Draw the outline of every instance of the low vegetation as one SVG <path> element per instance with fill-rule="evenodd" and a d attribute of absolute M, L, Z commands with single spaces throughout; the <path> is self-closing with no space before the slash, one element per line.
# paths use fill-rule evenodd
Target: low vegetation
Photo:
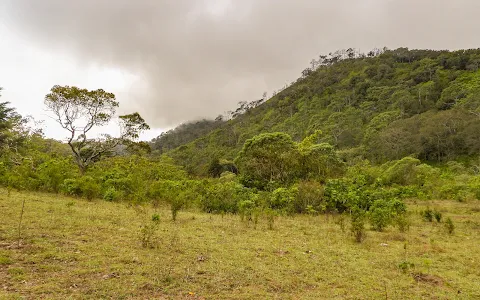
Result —
<path fill-rule="evenodd" d="M 404 232 L 394 227 L 386 227 L 382 232 L 374 231 L 372 225 L 364 224 L 362 231 L 363 243 L 357 244 L 352 237 L 350 227 L 357 236 L 356 221 L 348 215 L 344 225 L 347 230 L 342 230 L 341 214 L 276 216 L 272 231 L 268 216 L 260 214 L 255 224 L 248 216 L 242 218 L 234 214 L 215 215 L 189 210 L 178 216 L 176 222 L 171 221 L 170 210 L 167 206 L 133 205 L 96 200 L 90 201 L 49 194 L 14 192 L 8 197 L 4 189 L 0 198 L 1 219 L 0 227 L 0 298 L 13 299 L 22 298 L 126 298 L 233 299 L 286 298 L 301 299 L 338 298 L 417 299 L 431 298 L 448 299 L 475 299 L 480 297 L 480 274 L 477 267 L 480 256 L 480 247 L 477 239 L 480 228 L 480 213 L 477 202 L 425 201 L 408 201 L 410 229 Z M 442 224 L 426 222 L 420 213 L 429 207 L 438 207 L 455 228 L 452 232 Z M 24 199 L 26 203 L 19 244 L 17 227 Z"/>
<path fill-rule="evenodd" d="M 118 104 L 113 94 L 100 90 L 92 91 L 66 86 L 54 86 L 44 102 L 69 136 L 66 143 L 48 139 L 7 103 L 0 103 L 0 186 L 4 188 L 1 198 L 0 245 L 0 297 L 55 298 L 69 297 L 112 298 L 295 298 L 450 298 L 473 299 L 480 297 L 480 274 L 475 266 L 480 259 L 477 238 L 480 221 L 480 159 L 478 155 L 479 101 L 479 50 L 459 51 L 410 51 L 403 48 L 360 54 L 351 49 L 321 57 L 294 83 L 271 98 L 242 103 L 236 111 L 215 120 L 184 124 L 149 143 L 138 142 L 139 133 L 150 128 L 138 113 L 119 116 L 120 136 L 91 137 L 91 130 L 113 121 Z"/>

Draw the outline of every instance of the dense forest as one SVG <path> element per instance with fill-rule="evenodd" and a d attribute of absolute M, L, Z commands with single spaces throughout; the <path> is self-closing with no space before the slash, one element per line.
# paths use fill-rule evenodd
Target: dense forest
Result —
<path fill-rule="evenodd" d="M 161 137 L 152 145 L 154 149 L 177 148 L 168 153 L 190 173 L 203 176 L 207 174 L 210 161 L 212 156 L 232 161 L 247 139 L 264 132 L 286 132 L 296 141 L 300 141 L 317 130 L 323 131 L 317 142 L 332 144 L 344 160 L 365 159 L 375 163 L 381 163 L 409 156 L 431 163 L 436 163 L 459 159 L 470 164 L 479 149 L 478 134 L 480 127 L 480 71 L 480 50 L 445 51 L 415 50 L 402 48 L 394 50 L 373 50 L 366 55 L 357 53 L 354 49 L 339 51 L 312 61 L 311 66 L 303 71 L 301 77 L 260 106 L 244 111 L 228 121 L 213 123 L 209 134 L 204 134 L 202 123 L 183 125 L 189 127 L 189 137 L 198 132 L 204 135 L 192 141 L 181 131 L 171 132 L 168 140 Z M 171 142 L 173 136 L 186 142 L 181 146 Z"/>
<path fill-rule="evenodd" d="M 67 143 L 47 139 L 7 103 L 0 104 L 0 184 L 10 189 L 21 189 L 59 193 L 90 199 L 101 198 L 108 201 L 119 201 L 165 203 L 170 206 L 173 220 L 183 208 L 197 208 L 209 213 L 237 213 L 253 222 L 260 214 L 273 221 L 273 216 L 298 213 L 349 213 L 352 217 L 352 229 L 360 242 L 367 220 L 376 231 L 395 224 L 404 229 L 406 207 L 403 198 L 455 199 L 461 201 L 480 198 L 480 161 L 478 155 L 480 148 L 480 50 L 443 51 L 396 49 L 385 49 L 362 54 L 353 49 L 339 51 L 314 59 L 297 80 L 278 91 L 271 98 L 239 103 L 238 109 L 211 120 L 202 120 L 183 124 L 148 143 L 137 142 L 140 132 L 149 128 L 138 113 L 120 116 L 122 136 L 116 138 L 105 134 L 100 138 L 87 137 L 91 128 L 108 123 L 114 116 L 118 105 L 113 94 L 101 90 L 89 91 L 76 88 L 55 86 L 45 98 L 45 103 L 70 138 Z M 89 121 L 82 127 L 74 127 L 74 118 L 85 118 Z"/>

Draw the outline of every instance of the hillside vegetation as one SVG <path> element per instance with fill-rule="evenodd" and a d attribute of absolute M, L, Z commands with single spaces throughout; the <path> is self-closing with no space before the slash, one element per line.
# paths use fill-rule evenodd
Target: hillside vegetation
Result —
<path fill-rule="evenodd" d="M 120 104 L 111 92 L 55 85 L 43 101 L 67 139 L 63 142 L 49 139 L 28 120 L 19 115 L 9 103 L 0 103 L 0 206 L 2 213 L 0 227 L 0 297 L 61 298 L 65 296 L 99 298 L 291 298 L 446 298 L 476 299 L 480 297 L 478 244 L 480 185 L 480 50 L 455 51 L 404 50 L 376 50 L 364 55 L 350 49 L 319 57 L 297 80 L 271 98 L 239 103 L 239 107 L 214 121 L 205 120 L 183 124 L 149 143 L 137 141 L 141 132 L 150 128 L 138 112 L 118 116 L 119 136 L 91 136 L 91 130 L 111 123 Z"/>
<path fill-rule="evenodd" d="M 210 133 L 167 153 L 192 174 L 206 175 L 212 157 L 233 160 L 247 139 L 264 132 L 285 132 L 298 142 L 320 129 L 323 133 L 317 142 L 325 142 L 334 146 L 347 161 L 360 158 L 379 163 L 411 156 L 427 162 L 442 162 L 466 158 L 478 153 L 480 145 L 478 134 L 480 130 L 480 50 L 441 51 L 421 50 L 411 50 L 401 48 L 396 50 L 371 51 L 367 56 L 350 51 L 340 51 L 313 61 L 311 67 L 303 71 L 300 78 L 261 105 L 244 111 L 233 119 L 219 123 Z M 160 139 L 153 145 L 154 149 L 170 142 Z M 189 130 L 197 131 L 193 123 Z"/>

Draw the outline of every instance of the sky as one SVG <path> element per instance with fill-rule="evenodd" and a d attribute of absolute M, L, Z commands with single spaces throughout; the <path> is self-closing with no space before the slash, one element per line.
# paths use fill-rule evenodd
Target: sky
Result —
<path fill-rule="evenodd" d="M 150 132 L 143 134 L 141 139 L 148 140 L 183 122 L 204 118 L 213 118 L 226 111 L 235 109 L 238 102 L 258 100 L 265 91 L 269 94 L 296 79 L 313 58 L 340 49 L 353 47 L 365 52 L 376 47 L 396 48 L 400 47 L 453 50 L 480 47 L 478 37 L 480 0 L 339 0 L 333 1 L 311 0 L 43 0 L 0 0 L 0 86 L 4 88 L 0 101 L 9 101 L 23 115 L 31 115 L 38 120 L 44 120 L 45 135 L 58 139 L 64 139 L 66 135 L 49 117 L 43 103 L 44 97 L 54 85 L 67 85 L 90 89 L 101 88 L 115 94 L 120 104 L 119 113 L 139 112 L 153 128 Z M 113 124 L 97 131 L 117 132 Z"/>

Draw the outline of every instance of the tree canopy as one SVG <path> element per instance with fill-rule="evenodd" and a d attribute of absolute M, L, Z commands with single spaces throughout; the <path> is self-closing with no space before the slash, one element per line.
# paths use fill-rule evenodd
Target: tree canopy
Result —
<path fill-rule="evenodd" d="M 98 138 L 87 137 L 93 128 L 103 126 L 109 123 L 115 115 L 116 110 L 119 106 L 114 94 L 106 92 L 101 89 L 90 91 L 86 89 L 81 89 L 77 87 L 63 86 L 56 85 L 52 88 L 50 93 L 45 96 L 45 104 L 50 111 L 54 114 L 54 118 L 60 126 L 68 132 L 67 144 L 70 146 L 76 162 L 81 172 L 85 172 L 86 168 L 94 162 L 98 160 L 121 144 L 135 140 L 143 130 L 148 130 L 149 128 L 144 119 L 137 113 L 127 115 L 119 116 L 120 136 L 115 138 L 108 134 L 103 134 Z"/>

